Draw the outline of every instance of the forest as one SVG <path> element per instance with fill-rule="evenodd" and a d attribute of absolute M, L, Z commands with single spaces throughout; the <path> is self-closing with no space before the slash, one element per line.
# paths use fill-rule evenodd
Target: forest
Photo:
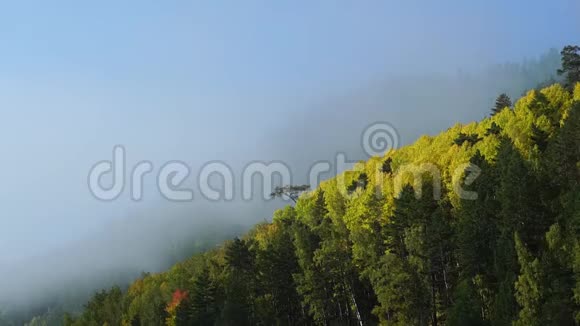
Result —
<path fill-rule="evenodd" d="M 127 287 L 114 287 L 95 293 L 81 312 L 65 314 L 63 325 L 433 325 L 580 325 L 580 46 L 566 46 L 562 52 L 562 81 L 530 90 L 514 103 L 505 93 L 499 96 L 488 117 L 478 122 L 455 125 L 436 136 L 423 136 L 414 143 L 359 163 L 352 169 L 323 182 L 315 189 L 285 187 L 278 190 L 277 196 L 295 188 L 300 194 L 295 203 L 273 213 L 272 221 L 259 224 L 246 234 L 184 260 L 163 273 L 145 274 Z M 46 325 L 54 316 L 35 317 L 28 325 Z"/>

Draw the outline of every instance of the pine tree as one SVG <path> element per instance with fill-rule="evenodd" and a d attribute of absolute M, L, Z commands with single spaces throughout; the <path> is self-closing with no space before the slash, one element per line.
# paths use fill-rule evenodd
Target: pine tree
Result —
<path fill-rule="evenodd" d="M 496 260 L 496 253 L 495 249 L 499 234 L 497 217 L 500 207 L 497 197 L 498 176 L 495 167 L 487 161 L 479 151 L 470 159 L 470 163 L 480 168 L 482 172 L 469 189 L 477 194 L 477 199 L 462 199 L 457 214 L 457 222 L 455 226 L 455 237 L 456 255 L 458 263 L 459 283 L 462 284 L 455 295 L 460 302 L 479 305 L 475 307 L 464 307 L 454 313 L 458 313 L 463 309 L 468 309 L 472 315 L 472 309 L 477 310 L 480 320 L 489 320 L 492 307 L 492 294 L 495 290 L 495 282 L 496 278 L 493 272 L 493 266 Z M 454 320 L 458 323 L 462 322 L 461 316 L 455 315 Z M 468 292 L 470 297 L 476 294 L 476 298 L 466 297 Z"/>
<path fill-rule="evenodd" d="M 458 136 L 454 139 L 454 144 L 455 144 L 462 147 L 463 143 L 467 142 L 472 146 L 476 144 L 478 142 L 482 140 L 477 134 L 465 134 L 461 132 L 460 132 Z"/>
<path fill-rule="evenodd" d="M 486 131 L 486 136 L 495 135 L 500 135 L 501 131 L 501 127 L 494 122 L 493 121 L 491 125 Z"/>
<path fill-rule="evenodd" d="M 542 321 L 541 306 L 541 302 L 544 295 L 542 270 L 538 259 L 532 257 L 522 241 L 516 232 L 515 239 L 515 245 L 520 267 L 520 274 L 515 284 L 516 291 L 515 295 L 518 303 L 521 308 L 518 318 L 514 323 L 514 326 L 533 326 L 546 325 Z"/>
<path fill-rule="evenodd" d="M 269 319 L 268 324 L 295 324 L 301 322 L 304 316 L 301 316 L 300 298 L 296 290 L 296 285 L 293 275 L 299 272 L 298 262 L 295 254 L 291 236 L 284 220 L 277 214 L 274 224 L 266 227 L 269 236 L 268 243 L 262 248 L 256 249 L 256 263 L 258 290 L 261 302 L 262 320 Z"/>
<path fill-rule="evenodd" d="M 482 311 L 483 301 L 482 303 L 480 297 L 475 291 L 473 283 L 469 280 L 464 280 L 459 283 L 456 289 L 454 306 L 449 310 L 448 326 L 462 326 L 466 325 L 473 326 L 483 326 L 488 325 L 482 316 Z"/>
<path fill-rule="evenodd" d="M 384 173 L 392 173 L 392 158 L 390 157 L 386 159 L 385 159 L 382 164 L 381 168 L 381 172 Z"/>
<path fill-rule="evenodd" d="M 213 325 L 217 318 L 219 312 L 216 303 L 216 289 L 214 283 L 209 274 L 208 268 L 204 266 L 199 276 L 195 279 L 190 301 L 190 318 L 193 323 L 197 325 Z"/>
<path fill-rule="evenodd" d="M 557 70 L 559 75 L 565 75 L 565 85 L 568 89 L 572 90 L 576 83 L 580 82 L 580 46 L 575 46 L 569 45 L 564 47 L 561 52 L 562 68 Z"/>
<path fill-rule="evenodd" d="M 497 97 L 494 107 L 490 110 L 492 111 L 492 116 L 500 112 L 505 108 L 511 108 L 512 104 L 510 97 L 507 94 L 503 93 Z"/>
<path fill-rule="evenodd" d="M 544 152 L 546 150 L 548 143 L 548 137 L 549 137 L 548 133 L 541 129 L 535 124 L 533 124 L 531 130 L 532 134 L 531 138 L 534 143 L 535 143 L 537 147 L 540 152 Z"/>
<path fill-rule="evenodd" d="M 429 304 L 429 293 L 421 286 L 421 282 L 418 275 L 409 264 L 406 260 L 401 258 L 395 254 L 387 252 L 380 260 L 377 268 L 370 273 L 370 278 L 379 303 L 372 312 L 379 317 L 382 325 L 396 326 L 417 325 L 427 325 L 431 317 L 431 314 L 428 308 Z"/>
<path fill-rule="evenodd" d="M 366 173 L 362 173 L 347 187 L 347 191 L 350 195 L 358 189 L 362 189 L 364 190 L 368 184 L 368 177 Z"/>
<path fill-rule="evenodd" d="M 399 270 L 392 272 L 400 275 L 403 279 L 417 282 L 414 286 L 412 294 L 406 294 L 416 299 L 412 306 L 417 311 L 413 313 L 404 310 L 408 308 L 400 307 L 403 311 L 396 313 L 395 319 L 409 321 L 413 320 L 422 322 L 429 319 L 432 325 L 436 325 L 451 303 L 451 286 L 452 280 L 451 235 L 452 231 L 448 223 L 448 216 L 447 205 L 434 201 L 431 194 L 433 189 L 429 186 L 424 186 L 420 200 L 415 197 L 413 188 L 408 185 L 403 190 L 399 197 L 395 202 L 396 209 L 389 222 L 385 227 L 385 233 L 389 250 L 386 259 L 399 265 Z M 378 298 L 384 309 L 389 308 L 398 293 L 388 293 L 394 289 L 382 291 Z M 378 277 L 375 273 L 374 282 L 376 291 L 377 284 L 393 284 L 394 279 Z M 378 310 L 382 319 L 391 318 L 386 311 Z"/>
<path fill-rule="evenodd" d="M 549 172 L 551 178 L 550 180 L 556 188 L 566 191 L 573 187 L 580 182 L 580 169 L 578 169 L 578 162 L 580 159 L 580 102 L 576 102 L 570 109 L 568 116 L 563 125 L 557 132 L 547 151 L 546 162 L 547 166 L 546 168 Z"/>
<path fill-rule="evenodd" d="M 224 307 L 222 311 L 222 318 L 226 323 L 240 325 L 251 325 L 255 323 L 254 298 L 255 300 L 255 280 L 254 257 L 246 241 L 237 238 L 227 245 L 225 254 L 226 266 L 225 289 L 226 290 Z"/>

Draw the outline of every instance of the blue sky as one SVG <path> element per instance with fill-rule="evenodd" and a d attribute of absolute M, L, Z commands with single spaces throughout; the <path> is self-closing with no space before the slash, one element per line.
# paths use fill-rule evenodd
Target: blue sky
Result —
<path fill-rule="evenodd" d="M 335 83 L 342 77 L 365 78 L 382 70 L 403 72 L 415 69 L 444 70 L 506 60 L 516 60 L 552 46 L 558 46 L 576 36 L 579 28 L 577 0 L 557 1 L 364 1 L 276 2 L 270 1 L 216 2 L 176 1 L 100 1 L 89 4 L 72 1 L 5 3 L 0 6 L 0 38 L 2 42 L 2 72 L 5 77 L 33 79 L 51 78 L 120 83 L 145 87 L 199 87 L 212 93 L 230 92 L 240 88 L 256 91 L 268 87 L 270 91 L 279 92 L 279 87 L 306 88 L 321 83 Z"/>
<path fill-rule="evenodd" d="M 285 124 L 285 118 L 313 109 L 314 104 L 345 91 L 362 87 L 370 80 L 395 76 L 476 70 L 495 63 L 535 57 L 550 48 L 580 41 L 580 6 L 578 1 L 493 1 L 178 1 L 5 1 L 0 6 L 0 145 L 3 151 L 0 167 L 0 265 L 27 256 L 37 255 L 88 235 L 92 230 L 156 203 L 150 200 L 140 205 L 124 202 L 104 204 L 91 199 L 85 183 L 87 171 L 97 161 L 108 158 L 114 144 L 126 144 L 133 160 L 148 159 L 160 162 L 175 159 L 197 162 L 209 160 L 251 160 L 263 154 L 261 147 L 263 140 Z"/>

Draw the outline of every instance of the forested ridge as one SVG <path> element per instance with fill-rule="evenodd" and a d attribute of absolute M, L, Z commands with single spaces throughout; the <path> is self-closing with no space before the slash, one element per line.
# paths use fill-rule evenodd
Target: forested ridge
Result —
<path fill-rule="evenodd" d="M 353 169 L 324 182 L 316 189 L 302 193 L 295 205 L 276 211 L 271 222 L 257 225 L 248 233 L 211 250 L 191 257 L 163 273 L 144 275 L 126 289 L 116 287 L 96 293 L 79 315 L 65 315 L 64 325 L 452 325 L 580 325 L 580 85 L 577 72 L 580 63 L 577 58 L 568 68 L 563 64 L 566 82 L 532 90 L 512 104 L 508 97 L 500 95 L 490 117 L 465 125 L 458 124 L 436 136 L 423 136 L 414 143 L 359 163 Z"/>

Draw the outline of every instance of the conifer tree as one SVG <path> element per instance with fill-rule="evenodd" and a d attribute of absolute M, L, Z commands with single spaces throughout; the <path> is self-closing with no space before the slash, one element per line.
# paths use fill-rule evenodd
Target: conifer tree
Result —
<path fill-rule="evenodd" d="M 576 83 L 580 82 L 580 46 L 567 45 L 563 48 L 561 52 L 562 67 L 558 71 L 558 75 L 565 75 L 565 85 L 568 89 L 572 90 Z"/>
<path fill-rule="evenodd" d="M 500 112 L 505 108 L 511 108 L 512 104 L 510 97 L 506 94 L 502 92 L 496 99 L 494 107 L 491 109 L 492 113 L 492 116 Z"/>
<path fill-rule="evenodd" d="M 246 241 L 237 238 L 226 247 L 225 259 L 226 264 L 225 290 L 226 288 L 224 307 L 222 311 L 222 317 L 223 321 L 230 324 L 243 325 L 251 325 L 255 323 L 254 299 L 255 297 L 255 280 L 254 257 Z"/>
<path fill-rule="evenodd" d="M 199 276 L 195 278 L 190 301 L 190 316 L 192 323 L 199 325 L 213 325 L 217 319 L 219 311 L 216 300 L 216 288 L 213 281 L 210 277 L 208 269 L 205 265 Z"/>
<path fill-rule="evenodd" d="M 545 325 L 542 321 L 541 306 L 541 301 L 544 294 L 543 283 L 543 276 L 539 260 L 531 255 L 516 232 L 515 239 L 515 246 L 521 271 L 515 284 L 517 301 L 521 309 L 519 313 L 518 319 L 514 322 L 514 326 L 528 326 Z"/>

